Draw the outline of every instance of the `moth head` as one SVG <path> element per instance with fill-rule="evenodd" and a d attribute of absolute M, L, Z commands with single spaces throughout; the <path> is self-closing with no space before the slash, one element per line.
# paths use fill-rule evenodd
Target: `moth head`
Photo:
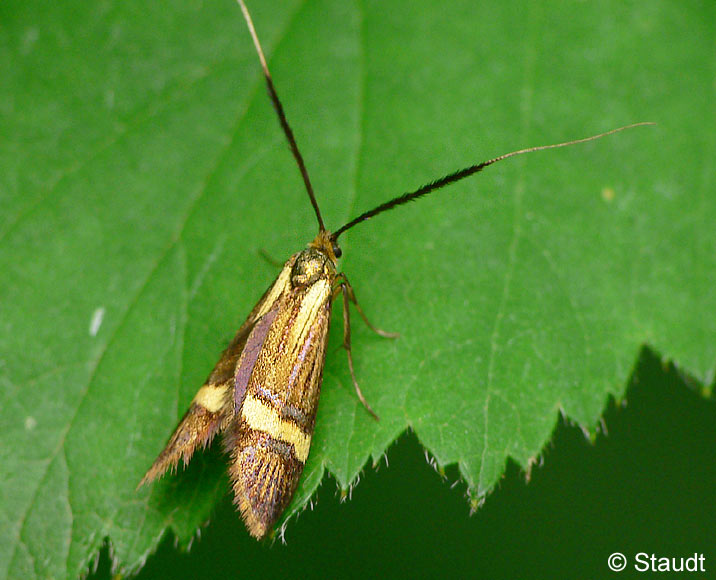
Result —
<path fill-rule="evenodd" d="M 310 246 L 306 250 L 302 251 L 298 256 L 291 270 L 291 283 L 293 287 L 301 287 L 310 286 L 321 278 L 325 278 L 329 270 L 335 270 L 335 266 L 331 263 L 331 259 L 323 252 L 319 249 Z"/>
<path fill-rule="evenodd" d="M 342 257 L 342 251 L 333 235 L 329 232 L 325 230 L 321 230 L 314 240 L 309 244 L 308 248 L 317 250 L 323 254 L 336 266 L 338 258 Z"/>

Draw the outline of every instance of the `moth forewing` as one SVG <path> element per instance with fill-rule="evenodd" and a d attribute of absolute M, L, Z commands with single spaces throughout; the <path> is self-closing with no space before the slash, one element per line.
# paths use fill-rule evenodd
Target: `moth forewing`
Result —
<path fill-rule="evenodd" d="M 207 445 L 216 433 L 224 431 L 224 447 L 230 458 L 229 473 L 234 493 L 234 499 L 251 534 L 260 539 L 269 532 L 293 496 L 309 452 L 319 397 L 336 275 L 336 258 L 324 235 L 320 235 L 309 248 L 292 256 L 283 267 L 278 277 L 261 299 L 222 356 L 206 382 L 200 389 L 164 449 L 141 482 L 151 481 L 182 460 L 187 463 L 198 445 Z"/>
<path fill-rule="evenodd" d="M 237 378 L 234 406 L 236 417 L 229 425 L 223 442 L 230 457 L 229 471 L 236 503 L 251 534 L 258 538 L 266 535 L 291 500 L 308 456 L 318 405 L 330 321 L 333 286 L 336 275 L 335 259 L 316 247 L 311 247 L 295 256 L 286 293 L 278 307 L 267 315 L 273 318 L 267 330 L 260 350 L 250 370 L 244 368 L 244 355 L 237 366 L 236 375 L 249 377 L 243 393 Z"/>
<path fill-rule="evenodd" d="M 180 459 L 187 465 L 197 447 L 205 447 L 210 444 L 214 436 L 226 427 L 228 421 L 233 417 L 234 411 L 231 404 L 234 391 L 236 366 L 257 322 L 277 303 L 285 289 L 290 273 L 290 265 L 296 256 L 292 256 L 274 282 L 267 290 L 251 312 L 219 359 L 209 376 L 197 393 L 160 454 L 140 482 L 139 486 L 156 479 L 169 469 L 175 469 Z"/>

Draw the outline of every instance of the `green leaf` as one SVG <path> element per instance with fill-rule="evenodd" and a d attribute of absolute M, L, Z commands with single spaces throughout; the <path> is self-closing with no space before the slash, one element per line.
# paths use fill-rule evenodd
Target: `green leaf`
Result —
<path fill-rule="evenodd" d="M 326 223 L 334 229 L 364 209 L 461 167 L 522 147 L 577 138 L 636 121 L 657 121 L 659 127 L 635 130 L 582 146 L 521 157 L 360 226 L 342 238 L 345 269 L 370 320 L 402 336 L 393 342 L 372 335 L 355 316 L 352 347 L 363 392 L 382 419 L 375 423 L 356 400 L 340 347 L 341 321 L 334 324 L 312 453 L 290 514 L 305 504 L 328 470 L 345 490 L 368 461 L 377 461 L 400 433 L 410 426 L 440 467 L 456 463 L 477 503 L 500 479 L 509 456 L 527 470 L 549 439 L 559 412 L 593 431 L 610 394 L 621 398 L 641 345 L 646 343 L 708 385 L 714 376 L 716 211 L 710 200 L 714 156 L 713 8 L 666 3 L 460 2 L 256 2 L 250 4 L 278 89 L 309 168 Z M 221 351 L 276 272 L 258 256 L 261 249 L 281 260 L 304 246 L 315 233 L 315 220 L 263 87 L 258 64 L 237 6 L 232 1 L 164 6 L 136 2 L 39 5 L 14 0 L 0 4 L 0 424 L 4 433 L 0 453 L 0 577 L 73 577 L 82 572 L 107 536 L 119 567 L 137 568 L 169 527 L 186 544 L 227 490 L 219 449 L 196 457 L 186 472 L 136 492 L 135 487 Z"/>

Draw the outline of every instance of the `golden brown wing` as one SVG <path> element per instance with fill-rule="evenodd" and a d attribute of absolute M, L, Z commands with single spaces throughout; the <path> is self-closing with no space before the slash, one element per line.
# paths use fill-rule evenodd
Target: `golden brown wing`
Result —
<path fill-rule="evenodd" d="M 331 311 L 332 285 L 335 274 L 330 267 L 320 279 L 305 288 L 293 290 L 272 314 L 273 318 L 261 340 L 262 347 L 253 361 L 248 356 L 248 346 L 237 365 L 234 405 L 235 414 L 224 436 L 224 444 L 231 457 L 229 473 L 238 507 L 251 534 L 258 538 L 264 537 L 270 530 L 293 496 L 309 452 L 319 397 Z"/>
<path fill-rule="evenodd" d="M 234 414 L 233 395 L 235 384 L 235 373 L 238 362 L 247 345 L 252 346 L 257 342 L 253 337 L 257 329 L 261 331 L 270 324 L 271 314 L 282 300 L 289 281 L 291 269 L 297 255 L 294 255 L 287 261 L 278 277 L 261 298 L 222 355 L 204 384 L 198 391 L 186 413 L 179 423 L 162 451 L 142 479 L 139 486 L 158 478 L 168 469 L 176 467 L 181 458 L 186 465 L 198 446 L 206 447 L 217 433 L 226 428 Z"/>

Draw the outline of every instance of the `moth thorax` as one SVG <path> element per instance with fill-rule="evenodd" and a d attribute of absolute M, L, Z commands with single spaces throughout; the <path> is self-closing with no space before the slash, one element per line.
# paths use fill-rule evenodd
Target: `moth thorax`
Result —
<path fill-rule="evenodd" d="M 293 287 L 303 287 L 311 285 L 320 279 L 331 275 L 332 271 L 335 271 L 335 267 L 328 256 L 317 248 L 309 247 L 298 255 L 291 272 L 291 283 Z"/>

